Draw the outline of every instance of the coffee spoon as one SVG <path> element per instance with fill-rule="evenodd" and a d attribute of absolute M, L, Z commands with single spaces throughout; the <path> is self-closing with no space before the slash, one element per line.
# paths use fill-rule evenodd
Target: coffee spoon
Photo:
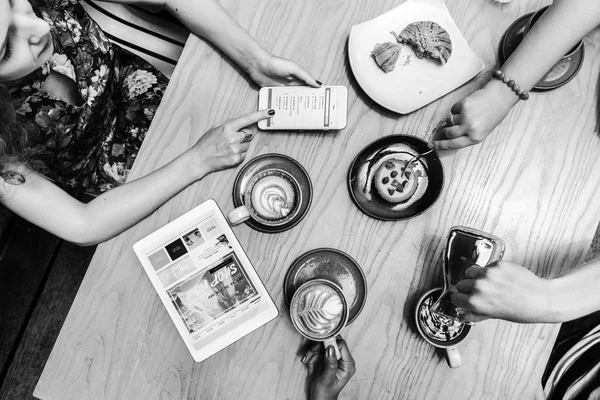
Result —
<path fill-rule="evenodd" d="M 406 166 L 402 171 L 400 175 L 400 178 L 402 178 L 407 169 L 410 164 L 417 161 L 424 156 L 429 154 L 434 151 L 431 149 L 423 153 L 413 156 L 406 164 Z"/>

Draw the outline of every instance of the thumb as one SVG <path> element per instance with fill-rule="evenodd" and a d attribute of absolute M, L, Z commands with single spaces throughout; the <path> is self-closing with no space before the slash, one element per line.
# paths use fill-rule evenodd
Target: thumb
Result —
<path fill-rule="evenodd" d="M 331 345 L 327 347 L 325 354 L 324 363 L 323 378 L 325 382 L 333 382 L 336 378 L 336 374 L 338 367 L 338 361 L 336 356 L 334 347 Z"/>

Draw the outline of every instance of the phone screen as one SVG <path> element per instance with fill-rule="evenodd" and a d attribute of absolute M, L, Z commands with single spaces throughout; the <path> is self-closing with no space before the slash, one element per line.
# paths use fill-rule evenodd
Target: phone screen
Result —
<path fill-rule="evenodd" d="M 296 129 L 300 130 L 305 129 L 323 130 L 344 128 L 346 123 L 346 101 L 347 91 L 345 87 L 324 87 L 318 88 L 294 86 L 270 87 L 261 89 L 259 96 L 259 105 L 261 109 L 267 108 L 275 110 L 275 115 L 259 124 L 260 129 Z"/>

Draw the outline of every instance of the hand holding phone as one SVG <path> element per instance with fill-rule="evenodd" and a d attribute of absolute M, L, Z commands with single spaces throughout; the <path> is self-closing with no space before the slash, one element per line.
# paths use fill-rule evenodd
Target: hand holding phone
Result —
<path fill-rule="evenodd" d="M 259 109 L 275 109 L 274 117 L 259 122 L 258 127 L 263 130 L 336 130 L 345 129 L 347 122 L 347 88 L 343 86 L 327 86 L 316 88 L 301 86 L 283 86 L 279 87 L 263 87 L 259 93 Z"/>

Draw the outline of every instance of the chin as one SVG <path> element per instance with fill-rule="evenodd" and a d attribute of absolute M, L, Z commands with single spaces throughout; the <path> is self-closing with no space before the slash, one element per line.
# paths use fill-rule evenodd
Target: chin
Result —
<path fill-rule="evenodd" d="M 43 52 L 39 55 L 38 62 L 39 66 L 37 67 L 40 67 L 48 61 L 49 61 L 54 52 L 54 45 L 52 40 L 51 38 L 48 44 L 48 47 L 42 51 Z"/>

